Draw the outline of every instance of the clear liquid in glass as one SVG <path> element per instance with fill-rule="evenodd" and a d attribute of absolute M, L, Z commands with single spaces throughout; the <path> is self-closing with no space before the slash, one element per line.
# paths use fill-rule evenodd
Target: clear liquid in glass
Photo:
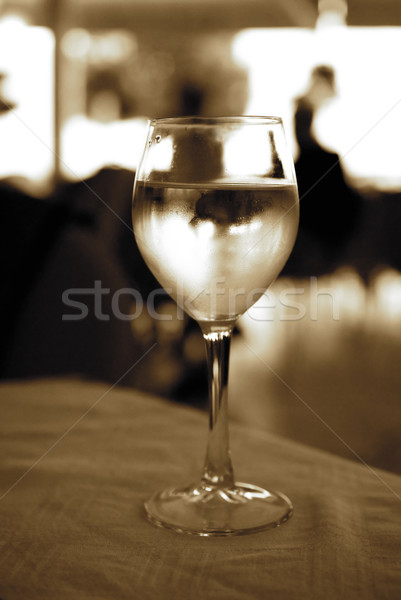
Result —
<path fill-rule="evenodd" d="M 234 320 L 252 306 L 280 273 L 292 249 L 297 233 L 299 214 L 297 188 L 294 184 L 220 184 L 213 183 L 191 184 L 153 183 L 137 180 L 135 194 L 135 209 L 133 213 L 134 230 L 139 248 L 153 274 L 182 309 L 199 322 L 209 322 L 222 323 Z"/>

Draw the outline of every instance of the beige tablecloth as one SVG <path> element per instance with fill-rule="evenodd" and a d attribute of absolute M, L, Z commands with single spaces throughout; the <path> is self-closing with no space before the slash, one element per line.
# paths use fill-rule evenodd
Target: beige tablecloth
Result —
<path fill-rule="evenodd" d="M 167 599 L 298 599 L 395 599 L 401 597 L 401 478 L 393 475 L 236 425 L 231 427 L 231 445 L 237 478 L 283 491 L 294 501 L 294 516 L 282 527 L 257 534 L 225 538 L 200 538 L 159 529 L 147 522 L 142 502 L 154 491 L 170 483 L 186 483 L 200 475 L 206 439 L 207 418 L 205 414 L 127 389 L 110 389 L 108 385 L 67 379 L 9 383 L 0 385 L 0 600 Z"/>

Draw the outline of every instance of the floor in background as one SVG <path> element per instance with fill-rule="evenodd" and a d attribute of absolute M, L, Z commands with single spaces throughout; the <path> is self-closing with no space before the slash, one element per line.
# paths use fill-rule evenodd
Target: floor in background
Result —
<path fill-rule="evenodd" d="M 378 467 L 401 473 L 401 275 L 387 270 L 379 275 L 368 291 L 354 272 L 344 271 L 323 279 L 299 282 L 280 280 L 273 289 L 274 293 L 240 321 L 241 334 L 233 340 L 230 369 L 230 415 L 233 420 L 246 422 L 256 428 L 286 436 L 295 440 Z"/>

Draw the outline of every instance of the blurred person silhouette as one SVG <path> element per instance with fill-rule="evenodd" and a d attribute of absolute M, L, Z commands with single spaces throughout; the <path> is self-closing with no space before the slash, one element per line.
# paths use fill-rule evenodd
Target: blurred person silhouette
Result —
<path fill-rule="evenodd" d="M 186 131 L 181 142 L 175 149 L 173 164 L 174 173 L 173 177 L 179 177 L 179 181 L 210 181 L 221 176 L 222 164 L 222 146 L 215 138 L 213 131 L 204 130 L 201 134 L 195 131 L 192 137 Z M 204 108 L 208 90 L 190 80 L 184 80 L 178 90 L 177 117 L 190 117 L 194 118 L 205 116 Z"/>
<path fill-rule="evenodd" d="M 299 150 L 299 155 L 295 164 L 300 200 L 300 223 L 298 239 L 286 270 L 295 275 L 308 276 L 331 271 L 344 262 L 347 245 L 356 229 L 360 214 L 360 200 L 358 195 L 346 182 L 338 154 L 323 148 L 315 136 L 314 125 L 316 116 L 321 107 L 336 95 L 335 73 L 332 67 L 320 64 L 312 70 L 306 91 L 295 100 L 294 128 Z"/>
<path fill-rule="evenodd" d="M 205 91 L 202 87 L 195 83 L 190 81 L 184 81 L 179 89 L 178 98 L 177 117 L 200 116 L 204 113 L 205 95 Z"/>

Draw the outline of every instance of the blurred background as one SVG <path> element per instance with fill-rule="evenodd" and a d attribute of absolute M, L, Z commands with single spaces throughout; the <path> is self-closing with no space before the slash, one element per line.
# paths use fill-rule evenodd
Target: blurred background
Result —
<path fill-rule="evenodd" d="M 396 0 L 53 0 L 0 0 L 0 192 L 2 337 L 0 375 L 3 379 L 57 375 L 78 375 L 136 387 L 200 407 L 206 407 L 206 382 L 203 343 L 195 323 L 177 318 L 177 311 L 167 297 L 158 297 L 158 311 L 167 318 L 155 321 L 147 312 L 138 310 L 138 298 L 120 290 L 138 289 L 144 299 L 158 286 L 142 261 L 132 235 L 130 217 L 132 186 L 148 118 L 188 115 L 276 114 L 282 116 L 296 165 L 301 201 L 301 223 L 296 247 L 282 275 L 267 294 L 240 321 L 233 340 L 230 389 L 231 417 L 237 421 L 401 473 L 401 272 L 401 4 Z M 85 319 L 64 318 L 74 313 L 72 301 L 66 310 L 66 290 L 77 290 L 68 297 L 88 306 Z M 116 318 L 113 301 L 117 296 L 120 318 Z"/>

